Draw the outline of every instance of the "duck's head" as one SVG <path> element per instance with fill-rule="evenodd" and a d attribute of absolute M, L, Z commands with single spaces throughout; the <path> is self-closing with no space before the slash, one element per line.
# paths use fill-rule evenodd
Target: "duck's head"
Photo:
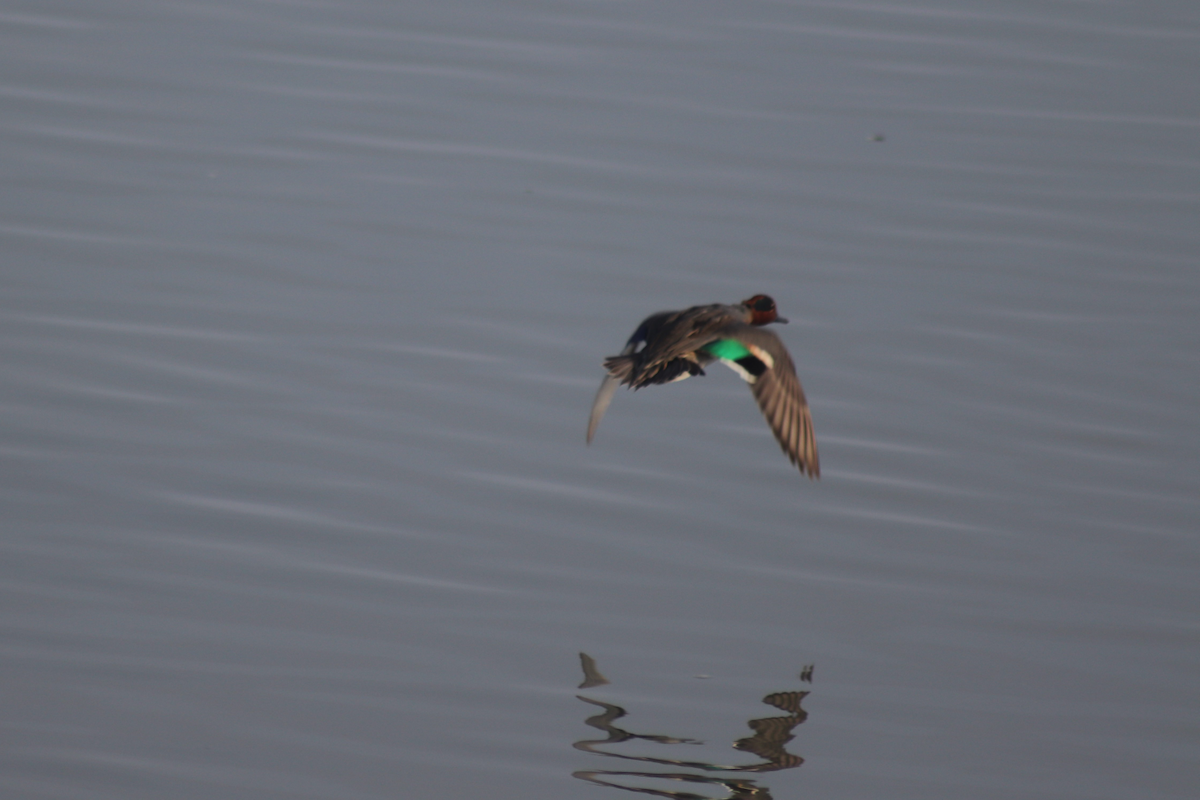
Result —
<path fill-rule="evenodd" d="M 770 296 L 763 294 L 757 294 L 745 300 L 740 303 L 750 311 L 750 324 L 760 326 L 772 323 L 787 323 L 788 319 L 778 316 L 774 300 Z"/>

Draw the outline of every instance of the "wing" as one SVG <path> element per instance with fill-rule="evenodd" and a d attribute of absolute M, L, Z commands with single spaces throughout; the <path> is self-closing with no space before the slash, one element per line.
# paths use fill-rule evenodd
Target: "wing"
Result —
<path fill-rule="evenodd" d="M 785 347 L 775 334 L 761 328 L 738 324 L 726 328 L 723 335 L 742 344 L 748 352 L 742 358 L 732 358 L 735 352 L 717 356 L 746 380 L 762 412 L 781 447 L 792 463 L 811 478 L 819 477 L 819 460 L 811 414 L 793 363 Z"/>
<path fill-rule="evenodd" d="M 586 441 L 589 445 L 620 383 L 619 379 L 611 375 L 606 375 L 597 392 L 591 410 L 588 424 Z"/>

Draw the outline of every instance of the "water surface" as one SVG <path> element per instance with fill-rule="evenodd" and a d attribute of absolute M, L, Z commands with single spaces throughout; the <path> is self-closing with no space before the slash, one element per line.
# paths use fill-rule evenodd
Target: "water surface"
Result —
<path fill-rule="evenodd" d="M 609 706 L 627 712 L 609 727 L 704 744 L 623 741 L 622 755 L 746 766 L 750 720 L 797 717 L 762 698 L 809 690 L 785 750 L 803 763 L 735 776 L 777 797 L 1191 798 L 1196 783 L 1200 518 L 1200 228 L 1200 14 L 1186 3 L 449 2 L 116 2 L 15 3 L 0 12 L 0 141 L 5 146 L 0 285 L 0 463 L 4 794 L 24 797 L 153 798 L 616 797 L 618 791 L 572 776 L 624 770 L 619 761 L 572 745 L 609 735 L 584 722 Z M 792 323 L 781 329 L 812 404 L 823 471 L 812 484 L 785 461 L 740 380 L 729 371 L 616 398 L 592 446 L 582 439 L 601 364 L 648 312 L 769 292 Z M 621 785 L 728 797 L 737 787 L 625 776 Z M 581 650 L 612 683 L 578 690 Z M 628 771 L 706 771 L 641 761 Z"/>

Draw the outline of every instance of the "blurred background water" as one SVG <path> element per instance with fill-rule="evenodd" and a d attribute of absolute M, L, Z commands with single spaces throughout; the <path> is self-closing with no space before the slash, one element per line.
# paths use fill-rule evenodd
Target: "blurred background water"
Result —
<path fill-rule="evenodd" d="M 0 794 L 25 798 L 244 798 L 618 797 L 600 771 L 731 776 L 729 784 L 610 774 L 610 785 L 713 797 L 1192 798 L 1200 781 L 1200 622 L 1200 7 L 1184 2 L 884 2 L 211 0 L 9 1 L 0 8 L 0 349 L 0 592 Z M 823 478 L 809 483 L 783 458 L 740 379 L 728 372 L 616 398 L 591 448 L 582 440 L 601 365 L 650 311 L 738 299 L 770 292 L 814 413 Z M 607 681 L 579 682 L 581 649 Z"/>

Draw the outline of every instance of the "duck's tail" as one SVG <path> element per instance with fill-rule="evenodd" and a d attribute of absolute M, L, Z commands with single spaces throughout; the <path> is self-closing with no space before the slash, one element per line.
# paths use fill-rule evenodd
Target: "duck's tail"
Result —
<path fill-rule="evenodd" d="M 603 363 L 610 377 L 614 379 L 621 384 L 632 384 L 633 382 L 637 358 L 633 353 L 607 357 Z"/>

